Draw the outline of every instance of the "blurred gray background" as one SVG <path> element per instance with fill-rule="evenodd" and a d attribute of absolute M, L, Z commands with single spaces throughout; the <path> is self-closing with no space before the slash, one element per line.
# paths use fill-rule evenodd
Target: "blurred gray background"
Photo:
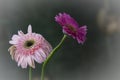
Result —
<path fill-rule="evenodd" d="M 87 41 L 82 45 L 78 44 L 77 41 L 72 39 L 71 37 L 67 38 L 63 46 L 53 57 L 48 65 L 46 69 L 46 75 L 45 73 L 46 80 L 120 80 L 120 1 L 118 0 L 0 0 L 0 55 L 0 80 L 28 80 L 28 69 L 22 69 L 21 67 L 17 67 L 17 63 L 11 59 L 11 57 L 8 51 L 8 49 L 11 45 L 8 43 L 14 33 L 16 35 L 18 30 L 21 30 L 26 33 L 27 28 L 29 24 L 31 24 L 33 28 L 33 32 L 39 33 L 43 35 L 52 45 L 54 47 L 58 44 L 63 35 L 61 27 L 56 23 L 54 19 L 55 15 L 59 13 L 60 12 L 64 12 L 68 13 L 77 20 L 77 22 L 81 25 L 87 25 L 88 27 Z M 33 71 L 33 80 L 40 80 L 41 63 L 40 65 L 36 63 L 36 67 Z"/>

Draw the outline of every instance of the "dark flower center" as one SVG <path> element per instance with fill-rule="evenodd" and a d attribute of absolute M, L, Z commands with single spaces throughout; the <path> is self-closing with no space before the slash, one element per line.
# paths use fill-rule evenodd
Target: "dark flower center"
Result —
<path fill-rule="evenodd" d="M 67 27 L 71 30 L 69 31 L 76 32 L 76 29 L 71 25 L 67 25 Z"/>
<path fill-rule="evenodd" d="M 29 48 L 33 46 L 35 42 L 34 40 L 29 40 L 25 42 L 24 46 L 25 48 Z"/>

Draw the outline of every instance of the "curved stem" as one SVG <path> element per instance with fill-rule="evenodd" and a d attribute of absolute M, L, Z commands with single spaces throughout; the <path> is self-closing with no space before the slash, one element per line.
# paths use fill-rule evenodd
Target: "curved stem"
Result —
<path fill-rule="evenodd" d="M 32 69 L 33 68 L 29 67 L 29 80 L 32 80 Z"/>
<path fill-rule="evenodd" d="M 59 49 L 66 38 L 68 36 L 64 35 L 60 42 L 52 51 L 48 57 L 45 61 L 42 66 L 41 79 L 42 80 L 44 80 L 44 76 L 45 68 L 47 64 L 56 51 Z"/>

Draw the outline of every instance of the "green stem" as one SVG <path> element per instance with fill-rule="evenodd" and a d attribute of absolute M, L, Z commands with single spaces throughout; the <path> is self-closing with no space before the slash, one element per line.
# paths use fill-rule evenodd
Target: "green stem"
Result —
<path fill-rule="evenodd" d="M 64 35 L 60 42 L 52 51 L 48 57 L 45 61 L 42 66 L 41 79 L 42 80 L 44 80 L 44 76 L 45 68 L 47 64 L 56 51 L 59 49 L 66 38 L 68 36 Z"/>
<path fill-rule="evenodd" d="M 29 80 L 32 80 L 32 69 L 33 68 L 29 67 Z"/>

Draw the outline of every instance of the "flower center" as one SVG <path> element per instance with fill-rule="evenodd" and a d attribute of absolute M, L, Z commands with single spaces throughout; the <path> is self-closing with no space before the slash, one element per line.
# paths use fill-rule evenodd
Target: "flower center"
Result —
<path fill-rule="evenodd" d="M 27 40 L 24 45 L 25 48 L 29 48 L 33 46 L 35 42 L 34 40 Z"/>
<path fill-rule="evenodd" d="M 68 27 L 72 32 L 76 32 L 76 30 L 72 25 L 68 25 Z"/>

